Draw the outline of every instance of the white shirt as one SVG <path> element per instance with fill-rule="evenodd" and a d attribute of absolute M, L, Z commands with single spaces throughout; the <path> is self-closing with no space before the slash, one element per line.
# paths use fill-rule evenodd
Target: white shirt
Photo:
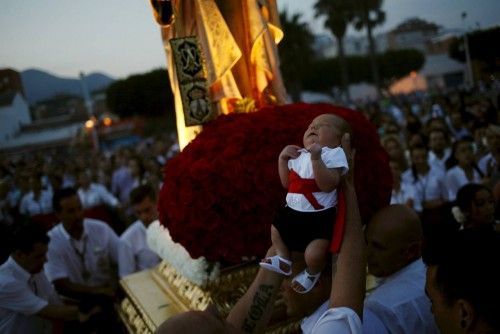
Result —
<path fill-rule="evenodd" d="M 392 190 L 391 195 L 390 204 L 405 204 L 411 199 L 414 203 L 416 199 L 415 188 L 410 184 L 403 182 L 401 182 L 399 192 L 394 189 Z"/>
<path fill-rule="evenodd" d="M 47 190 L 42 190 L 39 199 L 35 201 L 33 190 L 23 196 L 20 203 L 19 212 L 24 215 L 32 216 L 42 214 L 47 214 L 52 212 L 52 193 Z"/>
<path fill-rule="evenodd" d="M 419 175 L 416 182 L 411 169 L 409 169 L 402 174 L 402 181 L 411 185 L 414 189 L 416 197 L 414 203 L 414 207 L 415 211 L 420 212 L 422 211 L 422 202 L 432 200 L 441 199 L 445 201 L 448 200 L 448 194 L 444 180 L 445 174 L 439 169 L 431 167 L 429 171 L 426 175 Z"/>
<path fill-rule="evenodd" d="M 78 194 L 82 204 L 83 208 L 89 208 L 105 204 L 112 207 L 116 207 L 119 203 L 118 199 L 109 192 L 103 185 L 95 183 L 91 183 L 87 189 L 83 189 L 81 186 L 78 190 Z"/>
<path fill-rule="evenodd" d="M 487 175 L 488 173 L 488 168 L 490 165 L 495 169 L 496 169 L 498 165 L 496 159 L 491 155 L 493 154 L 489 153 L 488 154 L 481 158 L 478 163 L 478 167 L 481 171 L 483 174 Z"/>
<path fill-rule="evenodd" d="M 449 148 L 445 148 L 444 151 L 443 158 L 440 158 L 431 150 L 428 155 L 428 163 L 431 168 L 433 167 L 440 170 L 444 173 L 446 170 L 445 161 L 450 157 L 451 153 L 451 149 Z"/>
<path fill-rule="evenodd" d="M 48 233 L 50 239 L 47 257 L 48 261 L 45 265 L 45 271 L 48 277 L 52 282 L 58 279 L 68 278 L 71 282 L 93 286 L 97 286 L 111 283 L 115 279 L 112 268 L 112 263 L 118 264 L 120 248 L 124 246 L 122 242 L 111 228 L 106 224 L 98 220 L 85 218 L 83 222 L 84 230 L 83 234 L 80 240 L 75 240 L 70 236 L 61 223 L 52 228 Z"/>
<path fill-rule="evenodd" d="M 341 174 L 343 175 L 347 173 L 348 169 L 347 159 L 343 150 L 341 147 L 332 148 L 326 147 L 322 147 L 321 157 L 327 168 L 341 168 Z M 301 178 L 308 179 L 314 179 L 314 175 L 311 160 L 311 155 L 306 149 L 299 149 L 300 156 L 296 158 L 288 160 L 288 168 L 294 170 Z M 287 205 L 291 208 L 295 210 L 304 212 L 317 211 L 303 194 L 292 193 L 288 193 L 286 197 Z M 323 205 L 325 209 L 333 207 L 337 204 L 337 194 L 336 190 L 329 192 L 314 192 L 313 195 L 317 200 L 319 204 Z"/>
<path fill-rule="evenodd" d="M 51 329 L 51 323 L 35 315 L 49 304 L 56 305 L 62 304 L 59 298 L 43 272 L 32 275 L 17 264 L 13 258 L 9 257 L 0 267 L 0 333 L 50 333 Z"/>
<path fill-rule="evenodd" d="M 120 274 L 125 275 L 151 268 L 155 266 L 159 263 L 160 259 L 158 255 L 150 249 L 147 243 L 146 233 L 146 229 L 142 221 L 138 220 L 130 226 L 127 229 L 120 237 L 126 247 L 123 247 L 121 251 L 125 253 L 120 256 L 120 267 L 123 268 Z"/>
<path fill-rule="evenodd" d="M 386 278 L 382 279 L 380 284 L 371 294 L 366 297 L 364 304 L 364 314 L 372 312 L 363 318 L 363 333 L 423 333 L 430 334 L 438 332 L 431 310 L 431 304 L 425 293 L 426 267 L 420 258 L 399 271 Z"/>
<path fill-rule="evenodd" d="M 304 334 L 321 334 L 325 333 L 346 334 L 350 334 L 361 333 L 362 323 L 358 315 L 351 309 L 346 307 L 330 308 L 328 307 L 329 301 L 327 301 L 319 307 L 312 315 L 303 319 L 301 323 L 301 329 Z"/>
<path fill-rule="evenodd" d="M 448 196 L 451 201 L 455 201 L 458 190 L 464 185 L 470 183 L 475 183 L 479 184 L 481 181 L 481 177 L 477 171 L 473 168 L 473 179 L 469 180 L 465 174 L 464 170 L 458 165 L 447 171 L 445 180 L 446 186 L 448 190 Z"/>

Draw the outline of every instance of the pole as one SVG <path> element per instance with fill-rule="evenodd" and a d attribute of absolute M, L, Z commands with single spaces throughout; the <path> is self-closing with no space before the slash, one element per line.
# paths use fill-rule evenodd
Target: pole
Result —
<path fill-rule="evenodd" d="M 464 28 L 464 46 L 466 59 L 467 69 L 467 88 L 471 88 L 474 86 L 474 82 L 472 66 L 469 47 L 467 30 L 465 20 L 467 14 L 468 13 L 464 12 L 462 13 L 462 17 Z"/>

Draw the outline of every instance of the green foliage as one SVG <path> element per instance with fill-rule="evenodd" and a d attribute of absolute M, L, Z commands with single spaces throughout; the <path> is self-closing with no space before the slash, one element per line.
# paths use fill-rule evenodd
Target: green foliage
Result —
<path fill-rule="evenodd" d="M 348 25 L 352 20 L 355 14 L 355 6 L 353 0 L 317 0 L 314 6 L 315 14 L 316 17 L 325 16 L 326 18 L 324 26 L 331 31 L 334 36 L 338 39 L 342 39 L 344 36 Z"/>
<path fill-rule="evenodd" d="M 280 15 L 281 26 L 284 32 L 284 37 L 279 46 L 280 66 L 285 85 L 293 100 L 297 101 L 301 90 L 302 82 L 314 57 L 313 43 L 314 37 L 306 23 L 300 21 L 300 14 L 295 14 L 290 18 L 285 10 Z"/>
<path fill-rule="evenodd" d="M 369 26 L 372 28 L 385 22 L 386 17 L 385 12 L 381 8 L 384 0 L 351 0 L 355 8 L 354 12 L 353 21 L 354 26 L 356 30 L 361 30 Z"/>
<path fill-rule="evenodd" d="M 380 66 L 380 70 L 382 79 L 386 85 L 409 74 L 412 71 L 417 71 L 422 68 L 425 61 L 425 57 L 420 51 L 411 49 L 409 50 L 403 50 L 389 51 L 383 54 L 377 56 L 377 62 Z M 338 58 L 316 60 L 313 64 L 304 81 L 304 88 L 309 90 L 325 92 L 331 92 L 331 87 L 340 85 L 340 67 Z M 348 56 L 346 60 L 351 83 L 372 82 L 372 77 L 370 74 L 370 62 L 368 56 Z"/>
<path fill-rule="evenodd" d="M 165 116 L 170 120 L 175 120 L 175 113 L 173 96 L 171 90 L 167 71 L 164 69 L 157 69 L 147 73 L 129 76 L 125 79 L 116 81 L 107 88 L 107 104 L 109 109 L 122 117 L 126 117 L 138 115 L 141 116 Z"/>
<path fill-rule="evenodd" d="M 498 68 L 500 63 L 500 26 L 485 30 L 479 30 L 468 34 L 468 38 L 470 55 L 473 60 L 478 60 L 483 62 L 490 66 Z M 457 38 L 450 46 L 449 53 L 450 57 L 462 62 L 465 62 L 465 55 L 464 42 L 463 38 Z"/>

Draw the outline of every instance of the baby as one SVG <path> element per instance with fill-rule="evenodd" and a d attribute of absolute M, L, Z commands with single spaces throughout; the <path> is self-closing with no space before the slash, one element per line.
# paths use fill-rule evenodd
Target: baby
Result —
<path fill-rule="evenodd" d="M 337 196 L 337 188 L 343 175 L 348 172 L 348 163 L 344 152 L 340 145 L 343 134 L 350 133 L 350 128 L 347 122 L 341 118 L 332 114 L 322 114 L 314 119 L 305 132 L 303 138 L 304 148 L 294 145 L 287 145 L 280 154 L 278 165 L 281 183 L 288 191 L 286 199 L 287 204 L 279 213 L 273 223 L 271 235 L 279 236 L 284 242 L 290 251 L 303 252 L 306 264 L 306 269 L 292 280 L 291 288 L 300 293 L 307 293 L 313 288 L 326 264 L 327 256 L 332 237 L 336 214 Z M 291 262 L 277 251 L 277 255 L 265 259 L 259 264 L 265 268 L 286 275 L 291 275 Z"/>

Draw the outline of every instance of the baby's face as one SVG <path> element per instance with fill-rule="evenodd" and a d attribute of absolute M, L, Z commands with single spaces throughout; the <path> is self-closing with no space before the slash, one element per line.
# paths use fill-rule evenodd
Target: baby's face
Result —
<path fill-rule="evenodd" d="M 341 134 L 336 122 L 336 116 L 328 114 L 324 114 L 315 118 L 311 123 L 305 132 L 303 138 L 303 142 L 304 148 L 309 148 L 312 144 L 316 143 L 323 147 L 329 147 L 334 148 L 340 145 L 340 138 Z"/>

